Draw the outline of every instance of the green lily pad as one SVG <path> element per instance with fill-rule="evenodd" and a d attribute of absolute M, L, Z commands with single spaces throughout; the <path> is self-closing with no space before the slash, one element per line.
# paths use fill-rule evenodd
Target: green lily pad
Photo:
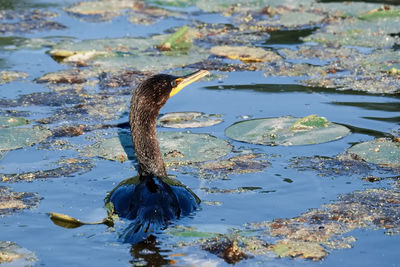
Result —
<path fill-rule="evenodd" d="M 352 153 L 358 155 L 362 159 L 366 161 L 371 163 L 378 164 L 394 166 L 400 166 L 400 143 L 386 139 L 379 139 L 357 144 L 350 148 L 347 152 Z"/>
<path fill-rule="evenodd" d="M 247 63 L 252 62 L 271 62 L 276 61 L 282 59 L 279 55 L 271 51 L 263 50 L 265 49 L 260 48 L 241 46 L 216 46 L 211 48 L 211 53 L 220 56 L 235 60 L 237 59 Z"/>
<path fill-rule="evenodd" d="M 54 46 L 50 53 L 52 57 L 63 62 L 76 62 L 93 65 L 105 72 L 110 71 L 114 72 L 117 70 L 130 68 L 141 71 L 162 72 L 168 69 L 175 68 L 202 61 L 210 55 L 207 51 L 196 46 L 192 46 L 189 50 L 181 51 L 160 51 L 154 48 L 165 39 L 167 35 L 158 35 L 148 38 L 123 38 L 86 40 L 79 42 L 66 41 Z"/>
<path fill-rule="evenodd" d="M 188 32 L 189 29 L 188 26 L 184 26 L 176 31 L 175 33 L 169 36 L 158 45 L 157 48 L 163 51 L 180 50 L 186 50 L 190 49 L 191 45 L 191 40 L 189 39 Z"/>
<path fill-rule="evenodd" d="M 218 235 L 218 233 L 206 232 L 200 231 L 193 227 L 187 227 L 179 225 L 176 225 L 178 226 L 168 228 L 166 231 L 167 234 L 170 234 L 174 236 L 188 238 L 209 238 L 214 237 Z"/>
<path fill-rule="evenodd" d="M 12 242 L 8 241 L 0 241 L 0 264 L 5 264 L 5 266 L 33 266 L 35 261 L 37 260 L 34 253 Z"/>
<path fill-rule="evenodd" d="M 184 164 L 213 160 L 226 155 L 231 151 L 232 147 L 225 141 L 207 134 L 201 134 L 174 132 L 158 132 L 157 134 L 164 160 L 167 165 Z M 121 134 L 120 136 L 106 139 L 87 147 L 83 153 L 86 156 L 92 157 L 96 156 L 110 160 L 125 162 L 128 158 L 127 150 L 129 154 L 129 158 L 133 158 L 133 150 L 131 138 L 128 134 Z"/>
<path fill-rule="evenodd" d="M 129 9 L 133 7 L 133 3 L 129 1 L 110 0 L 108 1 L 96 1 L 80 2 L 76 4 L 65 9 L 66 12 L 76 15 L 85 16 L 97 16 L 102 18 L 102 20 L 108 20 L 112 18 L 121 14 L 122 10 Z"/>
<path fill-rule="evenodd" d="M 350 18 L 342 22 L 336 22 L 322 28 L 309 36 L 305 37 L 303 40 L 307 42 L 315 42 L 337 46 L 344 45 L 371 47 L 377 48 L 384 47 L 392 47 L 398 41 L 398 37 L 389 34 L 397 32 L 400 27 L 400 18 L 396 17 L 377 20 L 361 20 Z"/>
<path fill-rule="evenodd" d="M 9 127 L 13 127 L 28 124 L 29 122 L 30 121 L 26 119 L 21 117 L 1 117 L 0 115 L 0 128 Z"/>
<path fill-rule="evenodd" d="M 32 146 L 33 144 L 41 142 L 51 136 L 51 131 L 43 128 L 37 127 L 32 128 L 0 128 L 0 150 L 12 150 L 28 146 Z"/>
<path fill-rule="evenodd" d="M 372 20 L 384 18 L 395 17 L 400 17 L 400 9 L 376 9 L 361 15 L 357 18 L 364 20 Z"/>
<path fill-rule="evenodd" d="M 230 126 L 225 130 L 225 134 L 230 138 L 240 141 L 257 144 L 270 145 L 284 145 L 288 146 L 293 145 L 303 145 L 323 143 L 339 139 L 349 134 L 350 130 L 343 126 L 333 123 L 327 122 L 321 125 L 319 122 L 324 119 L 318 119 L 318 117 L 314 117 L 313 121 L 318 123 L 311 123 L 312 127 L 311 128 L 305 127 L 293 129 L 296 124 L 301 124 L 309 120 L 295 118 L 290 116 L 284 117 L 255 119 L 238 122 Z"/>
<path fill-rule="evenodd" d="M 159 126 L 171 128 L 191 128 L 206 127 L 215 125 L 220 123 L 224 120 L 221 119 L 222 115 L 214 114 L 207 114 L 199 112 L 173 112 L 165 114 L 159 118 L 157 122 Z"/>

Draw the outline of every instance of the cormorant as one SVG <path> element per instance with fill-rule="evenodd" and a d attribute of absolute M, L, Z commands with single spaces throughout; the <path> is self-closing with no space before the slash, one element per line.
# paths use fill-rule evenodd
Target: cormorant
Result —
<path fill-rule="evenodd" d="M 150 233 L 165 228 L 171 220 L 179 218 L 196 210 L 200 202 L 199 198 L 188 188 L 176 179 L 168 178 L 156 134 L 156 123 L 159 112 L 169 98 L 191 83 L 210 73 L 204 69 L 194 73 L 180 77 L 163 74 L 154 75 L 138 85 L 131 99 L 129 121 L 135 153 L 138 163 L 138 176 L 123 181 L 112 191 L 106 201 L 113 203 L 114 211 L 120 217 L 133 220 L 123 234 L 124 242 L 137 243 L 148 237 Z"/>

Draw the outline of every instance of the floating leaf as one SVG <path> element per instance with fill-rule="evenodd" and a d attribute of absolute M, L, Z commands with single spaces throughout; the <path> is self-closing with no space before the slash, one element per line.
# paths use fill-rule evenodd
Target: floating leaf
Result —
<path fill-rule="evenodd" d="M 50 213 L 49 214 L 50 218 L 53 222 L 55 224 L 62 227 L 67 228 L 77 228 L 85 224 L 82 222 L 70 216 L 58 213 L 54 213 L 52 212 Z"/>
<path fill-rule="evenodd" d="M 70 216 L 63 214 L 51 212 L 49 215 L 50 219 L 54 222 L 53 223 L 61 227 L 71 229 L 80 227 L 84 225 L 97 225 L 104 224 L 110 227 L 114 226 L 113 225 L 113 221 L 111 217 L 108 217 L 98 222 L 83 222 Z"/>
<path fill-rule="evenodd" d="M 182 7 L 186 7 L 194 5 L 197 2 L 194 0 L 148 0 L 145 2 L 152 4 L 156 4 L 161 6 L 165 6 Z"/>
<path fill-rule="evenodd" d="M 368 162 L 374 163 L 375 164 L 379 164 L 393 166 L 400 166 L 400 143 L 398 142 L 392 141 L 388 139 L 379 139 L 360 143 L 353 146 L 347 150 L 348 153 L 352 153 L 358 155 L 362 159 Z"/>
<path fill-rule="evenodd" d="M 318 42 L 320 43 L 338 46 L 345 45 L 371 47 L 377 48 L 378 47 L 391 47 L 398 41 L 398 37 L 389 34 L 399 31 L 400 25 L 400 19 L 395 17 L 390 19 L 374 20 L 370 21 L 366 20 L 361 20 L 349 19 L 331 24 L 318 30 L 309 36 L 305 37 L 303 41 L 310 42 Z"/>
<path fill-rule="evenodd" d="M 122 10 L 131 8 L 135 5 L 130 1 L 110 0 L 107 1 L 96 1 L 80 2 L 68 8 L 65 8 L 65 11 L 75 15 L 86 16 L 97 16 L 103 20 L 108 20 L 116 16 L 120 15 Z"/>
<path fill-rule="evenodd" d="M 180 237 L 191 238 L 209 238 L 214 237 L 219 234 L 218 233 L 206 232 L 200 231 L 193 227 L 185 227 L 180 225 L 176 225 L 178 226 L 172 227 L 167 229 L 166 233 L 170 234 L 174 236 Z"/>
<path fill-rule="evenodd" d="M 198 134 L 175 132 L 158 132 L 157 134 L 161 149 L 164 159 L 167 164 L 186 164 L 211 160 L 224 156 L 230 152 L 232 148 L 227 142 L 207 134 Z M 131 138 L 128 134 L 121 134 L 120 136 L 106 139 L 88 147 L 83 153 L 87 156 L 98 156 L 106 159 L 125 162 L 128 158 L 127 151 L 132 153 L 129 158 L 133 157 L 133 150 Z"/>
<path fill-rule="evenodd" d="M 371 20 L 388 18 L 393 17 L 400 17 L 400 9 L 387 9 L 383 8 L 385 9 L 375 9 L 371 11 L 361 15 L 357 18 L 364 20 Z"/>
<path fill-rule="evenodd" d="M 158 35 L 147 38 L 125 38 L 84 40 L 79 42 L 62 42 L 54 47 L 50 54 L 64 62 L 76 62 L 95 65 L 97 70 L 114 72 L 118 70 L 130 68 L 140 71 L 144 71 L 161 72 L 165 70 L 199 62 L 207 58 L 209 55 L 207 51 L 198 47 L 193 46 L 187 51 L 160 51 L 154 48 L 158 44 L 162 42 L 167 37 L 164 35 Z"/>
<path fill-rule="evenodd" d="M 173 113 L 168 113 L 161 116 L 158 120 L 157 124 L 164 127 L 173 128 L 191 128 L 206 127 L 215 125 L 220 123 L 224 120 L 221 119 L 222 115 L 214 114 L 207 114 L 199 112 L 171 112 Z"/>
<path fill-rule="evenodd" d="M 188 35 L 188 26 L 184 26 L 176 31 L 175 33 L 168 37 L 157 46 L 157 48 L 163 51 L 180 50 L 187 50 L 190 48 L 191 44 L 191 40 L 189 40 Z"/>
<path fill-rule="evenodd" d="M 160 142 L 160 148 L 163 154 L 166 164 L 190 164 L 190 163 L 214 160 L 228 154 L 232 148 L 226 141 L 207 134 L 188 133 L 176 132 L 159 132 L 157 135 Z"/>
<path fill-rule="evenodd" d="M 298 118 L 294 118 L 290 116 L 285 117 L 271 118 L 255 119 L 238 122 L 230 126 L 225 130 L 225 134 L 229 137 L 235 140 L 256 144 L 273 145 L 302 145 L 323 143 L 339 139 L 349 134 L 350 130 L 343 126 L 328 122 L 322 127 L 313 127 L 310 129 L 292 130 L 293 125 L 297 122 L 298 124 Z M 321 120 L 316 117 L 310 117 L 312 118 L 316 118 L 317 124 L 320 125 Z"/>
<path fill-rule="evenodd" d="M 30 121 L 26 119 L 21 117 L 0 117 L 0 128 L 9 127 L 13 127 L 28 124 L 29 122 Z"/>
<path fill-rule="evenodd" d="M 24 147 L 33 145 L 33 144 L 41 142 L 48 138 L 52 133 L 48 130 L 43 128 L 37 127 L 32 128 L 0 128 L 0 150 L 12 150 Z"/>
<path fill-rule="evenodd" d="M 8 241 L 0 241 L 0 264 L 5 264 L 5 266 L 33 266 L 35 261 L 37 260 L 34 253 L 12 242 Z"/>
<path fill-rule="evenodd" d="M 247 63 L 256 62 L 269 62 L 276 61 L 282 58 L 274 52 L 265 50 L 261 48 L 250 47 L 240 46 L 235 47 L 233 46 L 215 46 L 211 48 L 211 53 L 220 56 L 229 58 L 235 60 L 237 59 Z"/>

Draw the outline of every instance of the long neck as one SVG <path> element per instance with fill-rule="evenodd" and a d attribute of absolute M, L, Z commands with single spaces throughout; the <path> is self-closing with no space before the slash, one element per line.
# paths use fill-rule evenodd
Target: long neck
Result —
<path fill-rule="evenodd" d="M 149 105 L 149 102 L 144 98 L 134 94 L 131 101 L 130 124 L 135 153 L 139 164 L 138 172 L 140 177 L 154 176 L 159 177 L 165 177 L 167 176 L 161 152 L 159 146 L 156 134 L 156 122 L 161 106 L 155 105 Z"/>

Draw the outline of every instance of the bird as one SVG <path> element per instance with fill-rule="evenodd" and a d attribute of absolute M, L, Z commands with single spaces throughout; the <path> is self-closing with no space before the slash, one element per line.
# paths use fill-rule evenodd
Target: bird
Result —
<path fill-rule="evenodd" d="M 138 162 L 138 175 L 123 181 L 110 192 L 105 201 L 113 203 L 113 212 L 121 217 L 132 221 L 121 236 L 124 242 L 135 244 L 147 239 L 150 234 L 166 228 L 171 221 L 188 215 L 198 208 L 200 201 L 196 194 L 177 179 L 168 177 L 156 134 L 157 118 L 161 109 L 167 101 L 171 97 L 188 85 L 209 74 L 208 70 L 200 70 L 190 74 L 180 77 L 164 74 L 154 75 L 140 83 L 134 91 L 131 99 L 130 106 L 129 122 L 135 155 Z"/>

